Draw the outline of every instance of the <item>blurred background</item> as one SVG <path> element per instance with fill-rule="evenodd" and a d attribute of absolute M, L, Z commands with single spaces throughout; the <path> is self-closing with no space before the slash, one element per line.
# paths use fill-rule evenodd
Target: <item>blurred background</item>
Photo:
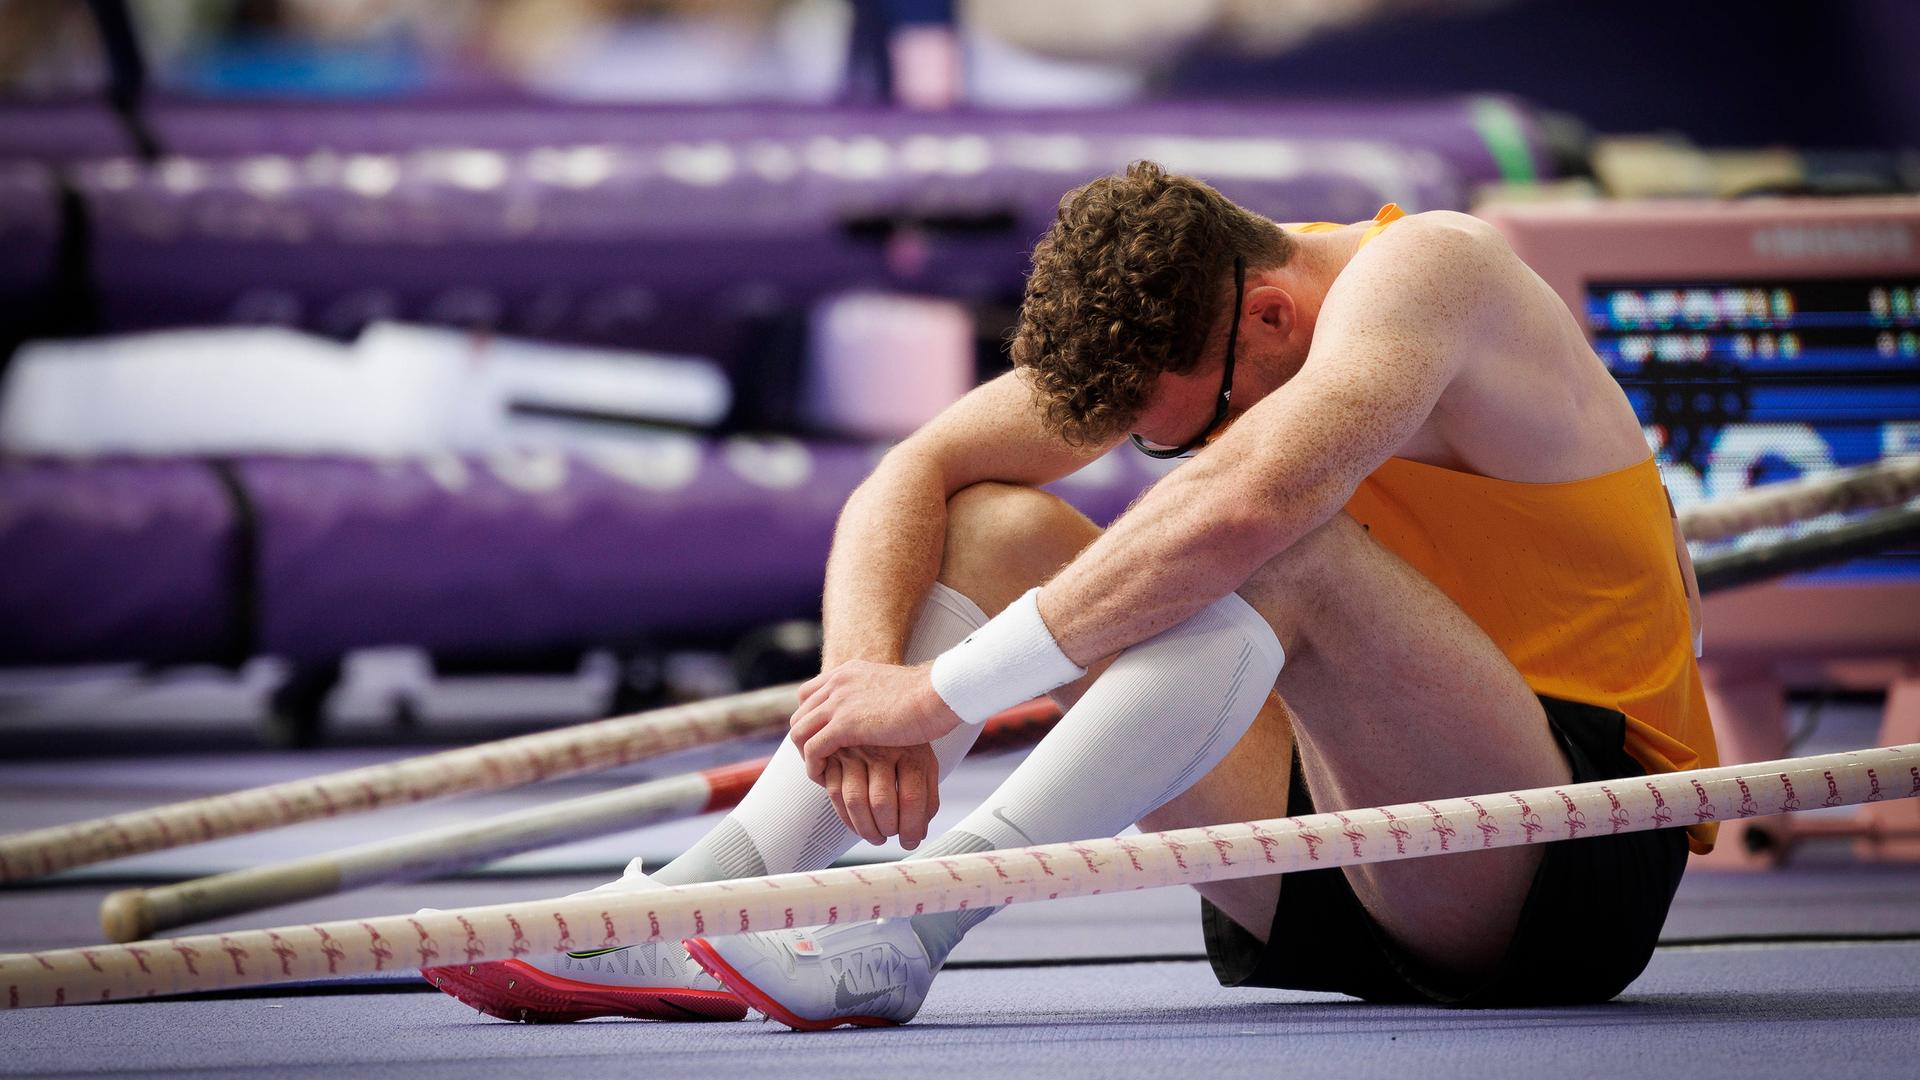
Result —
<path fill-rule="evenodd" d="M 1807 3 L 1479 0 L 0 0 L 0 755 L 47 756 L 113 746 L 438 740 L 591 716 L 806 676 L 817 662 L 819 579 L 837 507 L 892 441 L 1004 366 L 1029 253 L 1065 190 L 1145 156 L 1199 176 L 1276 221 L 1362 220 L 1382 205 L 1481 212 L 1563 293 L 1640 411 L 1679 504 L 1920 450 L 1920 6 L 1902 0 Z M 1917 647 L 1913 611 L 1920 558 L 1900 550 L 1742 594 L 1800 616 L 1791 633 L 1745 607 L 1709 626 L 1723 712 L 1781 728 L 1781 701 L 1877 710 Z M 1163 467 L 1119 452 L 1059 486 L 1098 520 L 1116 515 Z"/>

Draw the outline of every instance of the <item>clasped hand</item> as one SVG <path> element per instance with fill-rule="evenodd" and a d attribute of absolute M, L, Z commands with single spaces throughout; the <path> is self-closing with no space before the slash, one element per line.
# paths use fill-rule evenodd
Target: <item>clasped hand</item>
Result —
<path fill-rule="evenodd" d="M 801 685 L 800 704 L 791 721 L 791 737 L 804 756 L 810 777 L 823 785 L 843 821 L 864 839 L 876 844 L 895 834 L 909 850 L 925 838 L 927 825 L 938 806 L 938 764 L 930 745 L 961 722 L 932 688 L 928 665 L 905 667 L 856 660 L 842 663 Z"/>

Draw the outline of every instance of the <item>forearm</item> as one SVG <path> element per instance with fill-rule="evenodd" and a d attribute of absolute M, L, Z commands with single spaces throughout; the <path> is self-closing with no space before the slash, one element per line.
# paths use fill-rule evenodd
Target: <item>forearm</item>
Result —
<path fill-rule="evenodd" d="M 823 671 L 854 659 L 893 664 L 902 662 L 917 606 L 939 573 L 946 530 L 946 492 L 940 468 L 926 458 L 898 451 L 890 454 L 849 499 L 839 519 L 827 567 L 823 600 Z"/>
<path fill-rule="evenodd" d="M 1260 484 L 1243 466 L 1222 456 L 1209 463 L 1203 456 L 1166 478 L 1130 509 L 1092 545 L 1048 583 L 1039 596 L 1041 614 L 1064 654 L 1083 667 L 1183 622 L 1207 604 L 1239 588 L 1255 571 L 1336 512 L 1345 498 L 1334 492 Z"/>

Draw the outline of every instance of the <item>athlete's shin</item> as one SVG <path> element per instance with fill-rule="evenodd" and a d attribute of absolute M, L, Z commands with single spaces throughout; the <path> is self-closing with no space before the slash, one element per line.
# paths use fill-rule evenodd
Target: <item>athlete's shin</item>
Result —
<path fill-rule="evenodd" d="M 1184 622 L 1121 653 L 1006 782 L 955 828 L 911 856 L 918 859 L 1114 835 L 1194 784 L 1220 761 L 1247 730 L 1268 697 L 1285 656 L 1266 620 L 1236 595 L 1229 594 Z M 990 914 L 992 908 L 915 917 L 914 927 L 937 966 L 967 931 Z"/>
<path fill-rule="evenodd" d="M 822 869 L 854 846 L 860 838 L 844 824 L 822 787 L 809 778 L 804 761 L 791 741 L 783 739 L 765 772 L 739 804 L 715 829 L 680 857 L 650 876 L 662 886 Z M 912 664 L 928 660 L 957 643 L 987 621 L 972 600 L 936 582 L 916 618 L 905 659 Z M 963 725 L 933 744 L 943 779 L 964 758 L 981 730 L 974 725 Z"/>

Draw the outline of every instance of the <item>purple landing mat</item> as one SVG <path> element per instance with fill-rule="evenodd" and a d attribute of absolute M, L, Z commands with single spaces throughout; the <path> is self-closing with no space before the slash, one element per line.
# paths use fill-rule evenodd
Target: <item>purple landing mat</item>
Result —
<path fill-rule="evenodd" d="M 832 526 L 846 497 L 879 458 L 875 446 L 742 438 L 717 441 L 671 436 L 574 452 L 520 451 L 486 457 L 380 462 L 325 458 L 259 458 L 235 462 L 230 475 L 246 497 L 246 515 L 225 495 L 215 468 L 200 461 L 10 462 L 0 474 L 0 665 L 280 656 L 295 660 L 332 659 L 354 648 L 408 644 L 449 656 L 500 656 L 627 644 L 658 634 L 740 631 L 768 621 L 815 615 Z M 1056 488 L 1096 521 L 1111 519 L 1159 473 L 1159 466 L 1131 453 L 1110 455 Z"/>
<path fill-rule="evenodd" d="M 626 113 L 544 111 L 452 121 L 433 111 L 387 117 L 398 133 L 349 150 L 314 149 L 321 133 L 290 122 L 267 145 L 170 157 L 149 168 L 127 157 L 81 159 L 68 166 L 90 215 L 101 328 L 112 331 L 229 323 L 274 323 L 348 336 L 376 318 L 493 329 L 521 336 L 727 355 L 743 345 L 745 323 L 847 288 L 882 288 L 994 301 L 1018 296 L 1033 242 L 1050 226 L 1063 191 L 1145 156 L 1206 178 L 1235 200 L 1278 220 L 1363 220 L 1389 200 L 1410 209 L 1463 208 L 1490 155 L 1475 126 L 1487 103 L 1461 100 L 1404 106 L 1184 105 L 1077 113 L 915 113 L 850 109 L 636 110 Z"/>
<path fill-rule="evenodd" d="M 60 232 L 58 199 L 52 171 L 45 166 L 30 162 L 0 160 L 0 331 L 19 320 L 15 313 L 30 316 L 44 310 L 55 271 L 55 251 Z"/>
<path fill-rule="evenodd" d="M 1488 137 L 1489 126 L 1506 125 L 1538 175 L 1552 176 L 1553 159 L 1532 105 L 1505 95 L 1483 94 L 1432 98 L 1195 100 L 1097 108 L 927 112 L 839 106 L 819 107 L 763 103 L 713 106 L 601 105 L 520 99 L 475 104 L 471 100 L 419 98 L 381 102 L 154 99 L 145 107 L 150 128 L 167 153 L 211 157 L 307 153 L 317 150 L 395 152 L 430 146 L 463 146 L 508 149 L 573 144 L 614 144 L 798 130 L 840 132 L 1040 127 L 1095 132 L 1165 131 L 1182 134 L 1336 136 L 1385 140 L 1441 155 L 1469 182 L 1500 179 L 1503 165 Z M 68 100 L 0 103 L 0 156 L 61 162 L 130 154 L 124 131 L 102 101 Z"/>
<path fill-rule="evenodd" d="M 228 650 L 232 628 L 232 580 L 237 551 L 232 503 L 213 471 L 201 463 L 123 461 L 96 463 L 0 461 L 0 628 L 0 664 L 30 664 L 130 658 L 167 663 L 211 658 Z"/>
<path fill-rule="evenodd" d="M 970 1077 L 1066 1078 L 1236 1076 L 1464 1080 L 1510 1077 L 1784 1080 L 1809 1076 L 1910 1076 L 1920 1023 L 1920 944 L 1662 951 L 1622 998 L 1606 1005 L 1548 1010 L 1455 1011 L 1366 1005 L 1329 995 L 1219 988 L 1202 962 L 948 970 L 939 978 L 917 1020 L 907 1027 L 798 1035 L 772 1023 L 668 1024 L 613 1020 L 550 1026 L 515 1025 L 486 1018 L 433 992 L 259 997 L 68 1008 L 7 1016 L 0 1075 L 389 1076 L 409 1078 L 644 1076 L 811 1077 L 960 1075 Z"/>

